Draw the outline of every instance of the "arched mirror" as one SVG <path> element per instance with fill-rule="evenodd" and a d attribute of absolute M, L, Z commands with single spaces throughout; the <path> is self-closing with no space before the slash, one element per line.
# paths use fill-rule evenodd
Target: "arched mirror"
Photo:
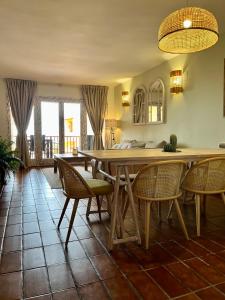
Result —
<path fill-rule="evenodd" d="M 150 86 L 147 107 L 147 118 L 146 123 L 155 124 L 159 124 L 164 122 L 165 118 L 165 89 L 162 80 L 158 79 Z"/>
<path fill-rule="evenodd" d="M 133 123 L 136 124 L 145 124 L 146 122 L 146 109 L 147 93 L 145 88 L 144 87 L 140 87 L 139 89 L 138 87 L 134 93 L 133 100 Z"/>

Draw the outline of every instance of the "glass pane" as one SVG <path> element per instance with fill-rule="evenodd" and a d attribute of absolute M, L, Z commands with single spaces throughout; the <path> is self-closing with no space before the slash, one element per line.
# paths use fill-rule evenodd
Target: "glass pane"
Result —
<path fill-rule="evenodd" d="M 88 114 L 87 115 L 87 149 L 89 150 L 93 149 L 93 145 L 94 135 L 90 121 Z"/>
<path fill-rule="evenodd" d="M 35 143 L 34 126 L 34 109 L 33 107 L 29 123 L 27 130 L 27 138 L 28 148 L 29 154 L 31 159 L 34 159 L 35 157 Z"/>
<path fill-rule="evenodd" d="M 11 139 L 14 143 L 12 146 L 12 150 L 15 150 L 16 146 L 16 144 L 17 130 L 12 114 L 10 109 L 10 115 L 11 125 L 10 123 L 11 127 Z"/>
<path fill-rule="evenodd" d="M 94 135 L 90 121 L 89 117 L 88 116 L 87 114 L 87 135 Z"/>
<path fill-rule="evenodd" d="M 158 111 L 158 107 L 156 106 L 149 106 L 149 118 L 150 122 L 157 122 Z"/>
<path fill-rule="evenodd" d="M 45 101 L 41 102 L 41 115 L 42 137 L 42 158 L 53 158 L 53 155 L 59 153 L 59 104 L 54 102 L 43 102 Z"/>
<path fill-rule="evenodd" d="M 80 147 L 80 104 L 78 103 L 64 103 L 64 136 L 65 134 L 64 147 L 65 153 L 72 153 L 73 149 L 76 148 Z"/>

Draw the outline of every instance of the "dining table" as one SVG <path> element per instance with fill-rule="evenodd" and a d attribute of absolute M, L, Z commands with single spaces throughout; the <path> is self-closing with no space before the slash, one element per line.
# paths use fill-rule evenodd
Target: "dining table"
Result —
<path fill-rule="evenodd" d="M 114 178 L 114 187 L 113 198 L 111 212 L 111 222 L 109 232 L 108 249 L 112 250 L 114 245 L 127 242 L 136 241 L 140 244 L 141 240 L 139 224 L 132 190 L 132 186 L 129 174 L 129 166 L 148 164 L 154 161 L 177 160 L 183 160 L 189 163 L 193 163 L 205 159 L 215 157 L 225 157 L 225 149 L 219 148 L 215 149 L 211 148 L 183 148 L 178 150 L 175 152 L 165 152 L 161 149 L 125 149 L 121 150 L 115 149 L 111 150 L 84 150 L 78 151 L 83 155 L 87 156 L 91 159 L 95 159 L 97 168 L 99 161 L 104 166 L 103 170 L 98 170 L 104 175 L 109 175 L 109 178 Z M 121 213 L 121 199 L 120 195 L 121 185 L 121 174 L 124 175 L 127 197 L 131 212 L 132 218 L 135 226 L 134 233 L 128 236 L 125 232 L 125 226 L 123 217 Z M 109 173 L 113 165 L 115 172 L 114 177 Z M 118 224 L 121 230 L 117 230 Z"/>

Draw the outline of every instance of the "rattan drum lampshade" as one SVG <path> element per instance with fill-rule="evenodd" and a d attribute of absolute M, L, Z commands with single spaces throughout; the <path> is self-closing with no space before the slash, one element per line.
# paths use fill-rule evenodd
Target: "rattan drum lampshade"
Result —
<path fill-rule="evenodd" d="M 160 26 L 158 34 L 159 49 L 165 52 L 172 53 L 180 54 L 196 52 L 201 51 L 210 47 L 214 45 L 218 40 L 218 24 L 216 19 L 214 15 L 210 12 L 204 9 L 197 7 L 187 7 L 176 11 L 172 13 L 164 19 Z"/>

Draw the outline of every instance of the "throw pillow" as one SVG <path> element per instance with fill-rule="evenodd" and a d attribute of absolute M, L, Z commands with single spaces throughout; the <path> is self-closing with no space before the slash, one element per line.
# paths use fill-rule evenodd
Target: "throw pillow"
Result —
<path fill-rule="evenodd" d="M 145 148 L 149 149 L 153 149 L 157 148 L 158 143 L 157 143 L 153 141 L 150 141 L 145 144 Z"/>
<path fill-rule="evenodd" d="M 131 143 L 122 143 L 120 149 L 127 149 L 131 148 Z"/>
<path fill-rule="evenodd" d="M 137 142 L 131 144 L 131 148 L 144 148 L 145 146 L 145 142 L 139 142 L 135 141 Z"/>

